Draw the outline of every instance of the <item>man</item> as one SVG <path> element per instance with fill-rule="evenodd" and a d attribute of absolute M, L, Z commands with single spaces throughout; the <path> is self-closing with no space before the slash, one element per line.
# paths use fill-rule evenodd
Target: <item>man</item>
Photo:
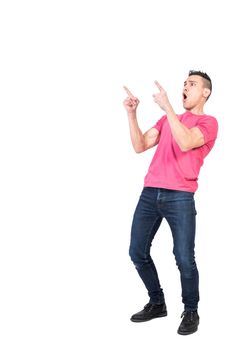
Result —
<path fill-rule="evenodd" d="M 173 240 L 173 251 L 180 274 L 182 291 L 182 300 L 184 307 L 183 318 L 178 329 L 178 334 L 187 335 L 197 331 L 199 322 L 198 308 L 199 294 L 198 284 L 199 280 L 198 271 L 195 260 L 194 250 L 195 242 L 195 220 L 196 212 L 194 198 L 194 194 L 197 189 L 198 175 L 204 159 L 214 145 L 217 135 L 218 125 L 215 118 L 204 114 L 203 108 L 212 91 L 212 83 L 210 78 L 207 74 L 200 71 L 190 71 L 184 85 L 182 96 L 185 112 L 180 115 L 176 115 L 170 103 L 166 92 L 158 82 L 154 82 L 160 91 L 152 96 L 155 101 L 166 114 L 153 127 L 143 134 L 138 125 L 136 113 L 139 101 L 125 86 L 124 88 L 128 95 L 124 102 L 128 117 L 132 144 L 134 149 L 138 153 L 143 152 L 152 147 L 158 145 L 144 181 L 144 187 L 134 214 L 131 233 L 130 256 L 140 277 L 148 290 L 149 302 L 142 310 L 131 317 L 132 322 L 141 322 L 168 315 L 163 293 L 156 268 L 150 254 L 151 243 L 164 217 L 167 221 L 171 229 Z"/>

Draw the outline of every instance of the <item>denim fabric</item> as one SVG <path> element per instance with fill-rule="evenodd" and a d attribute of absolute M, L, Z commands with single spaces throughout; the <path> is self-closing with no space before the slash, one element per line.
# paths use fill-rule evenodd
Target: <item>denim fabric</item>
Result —
<path fill-rule="evenodd" d="M 194 254 L 195 240 L 195 224 L 196 212 L 194 198 L 194 194 L 189 192 L 149 187 L 145 187 L 142 192 L 134 214 L 131 233 L 131 240 L 129 253 L 139 275 L 147 288 L 151 303 L 160 304 L 164 302 L 164 296 L 155 265 L 150 255 L 150 250 L 153 239 L 163 219 L 166 219 L 171 229 L 173 240 L 173 250 L 178 268 L 180 272 L 182 291 L 182 300 L 186 310 L 196 310 L 199 299 L 199 292 L 198 288 L 199 278 Z"/>

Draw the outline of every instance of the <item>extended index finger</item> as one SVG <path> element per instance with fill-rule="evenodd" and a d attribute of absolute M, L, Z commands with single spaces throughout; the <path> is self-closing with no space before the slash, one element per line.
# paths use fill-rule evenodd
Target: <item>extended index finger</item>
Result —
<path fill-rule="evenodd" d="M 123 87 L 127 94 L 130 98 L 134 98 L 134 96 L 129 89 L 125 86 L 123 86 Z"/>
<path fill-rule="evenodd" d="M 162 86 L 160 85 L 158 81 L 155 80 L 155 83 L 159 90 L 160 91 L 164 90 Z"/>

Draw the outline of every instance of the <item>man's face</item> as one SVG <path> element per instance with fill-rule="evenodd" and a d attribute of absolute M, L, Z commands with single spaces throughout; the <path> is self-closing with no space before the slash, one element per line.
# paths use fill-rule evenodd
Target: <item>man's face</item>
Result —
<path fill-rule="evenodd" d="M 183 107 L 188 110 L 190 110 L 195 107 L 201 104 L 201 103 L 204 104 L 206 100 L 207 89 L 204 86 L 203 78 L 199 76 L 195 75 L 190 75 L 184 83 L 183 96 Z"/>

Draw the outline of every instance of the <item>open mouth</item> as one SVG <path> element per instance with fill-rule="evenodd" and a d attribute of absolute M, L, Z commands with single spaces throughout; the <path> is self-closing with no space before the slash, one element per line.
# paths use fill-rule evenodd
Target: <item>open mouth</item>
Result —
<path fill-rule="evenodd" d="M 183 100 L 184 102 L 187 98 L 187 96 L 184 92 L 183 94 Z"/>

